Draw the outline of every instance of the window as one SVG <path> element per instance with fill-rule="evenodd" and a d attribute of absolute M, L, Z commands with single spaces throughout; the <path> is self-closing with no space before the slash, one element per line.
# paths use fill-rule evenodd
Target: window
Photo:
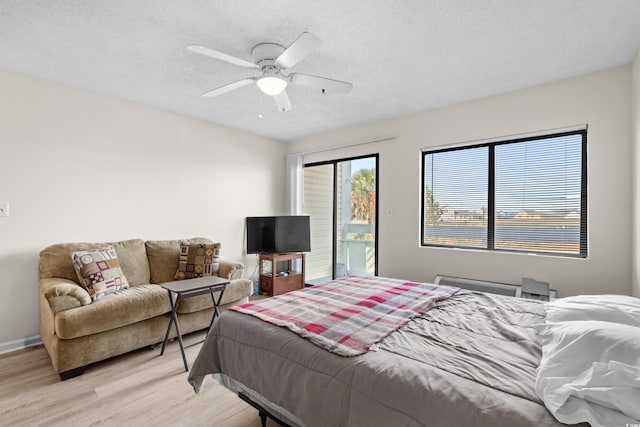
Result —
<path fill-rule="evenodd" d="M 428 246 L 486 249 L 581 257 L 587 257 L 586 128 L 566 132 L 423 152 L 422 167 L 423 173 L 422 198 L 421 245 Z"/>

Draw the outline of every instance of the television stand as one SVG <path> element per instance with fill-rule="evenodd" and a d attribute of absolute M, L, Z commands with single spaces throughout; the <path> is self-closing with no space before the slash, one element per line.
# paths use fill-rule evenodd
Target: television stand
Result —
<path fill-rule="evenodd" d="M 260 254 L 259 265 L 259 281 L 260 293 L 272 296 L 279 295 L 291 291 L 304 288 L 305 253 L 292 253 L 270 254 Z M 278 265 L 286 262 L 286 269 L 278 269 Z M 299 263 L 295 260 L 301 260 Z"/>

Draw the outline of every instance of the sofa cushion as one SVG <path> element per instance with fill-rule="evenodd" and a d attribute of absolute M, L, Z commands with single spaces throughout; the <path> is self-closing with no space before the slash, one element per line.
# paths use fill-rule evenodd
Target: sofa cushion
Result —
<path fill-rule="evenodd" d="M 81 285 L 85 288 L 93 300 L 95 301 L 112 293 L 129 287 L 128 282 L 121 268 L 115 249 L 111 246 L 106 246 L 108 247 L 72 252 L 71 257 L 76 273 Z"/>
<path fill-rule="evenodd" d="M 71 339 L 98 333 L 110 330 L 152 318 L 170 312 L 170 305 L 167 291 L 158 285 L 139 285 L 113 294 L 106 298 L 102 298 L 89 305 L 68 310 L 58 313 L 55 317 L 55 332 L 58 337 L 64 339 Z"/>
<path fill-rule="evenodd" d="M 214 242 L 206 238 L 194 238 L 190 239 L 171 240 L 155 241 L 145 241 L 146 251 L 150 273 L 150 283 L 158 284 L 175 280 L 175 274 L 178 269 L 180 254 L 181 242 L 210 244 Z"/>
<path fill-rule="evenodd" d="M 239 303 L 246 302 L 246 300 L 253 292 L 253 283 L 248 279 L 236 279 L 238 280 L 233 280 L 226 286 L 221 303 L 219 304 L 223 305 L 236 302 Z M 203 295 L 181 299 L 178 306 L 177 313 L 191 313 L 213 307 L 212 300 L 210 294 L 205 294 Z M 214 293 L 216 300 L 219 297 L 219 293 Z"/>
<path fill-rule="evenodd" d="M 220 264 L 220 253 L 221 243 L 206 244 L 202 243 L 194 243 L 182 242 L 181 245 L 178 270 L 175 275 L 175 279 L 179 280 L 196 278 L 200 277 L 215 276 L 218 272 Z"/>
<path fill-rule="evenodd" d="M 111 245 L 118 255 L 121 268 L 131 287 L 150 283 L 149 263 L 145 249 L 144 241 L 140 239 L 132 239 L 118 242 L 106 243 L 65 243 L 52 245 L 40 251 L 39 272 L 40 278 L 48 278 L 57 277 L 79 282 L 70 256 L 73 252 Z"/>

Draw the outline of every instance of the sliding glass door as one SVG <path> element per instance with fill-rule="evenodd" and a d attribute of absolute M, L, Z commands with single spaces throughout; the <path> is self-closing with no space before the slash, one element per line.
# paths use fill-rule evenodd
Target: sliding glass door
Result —
<path fill-rule="evenodd" d="M 377 187 L 378 155 L 346 159 L 304 165 L 304 192 L 303 211 L 305 215 L 310 215 L 312 248 L 306 259 L 306 282 L 314 284 L 319 283 L 350 274 L 377 275 Z"/>

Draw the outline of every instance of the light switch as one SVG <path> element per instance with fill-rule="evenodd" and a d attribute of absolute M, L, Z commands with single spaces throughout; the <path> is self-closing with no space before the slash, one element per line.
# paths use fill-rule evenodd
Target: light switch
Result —
<path fill-rule="evenodd" d="M 4 202 L 0 202 L 0 217 L 9 217 L 9 203 Z"/>
<path fill-rule="evenodd" d="M 392 208 L 388 208 L 387 211 L 387 216 L 392 216 L 393 212 Z"/>

